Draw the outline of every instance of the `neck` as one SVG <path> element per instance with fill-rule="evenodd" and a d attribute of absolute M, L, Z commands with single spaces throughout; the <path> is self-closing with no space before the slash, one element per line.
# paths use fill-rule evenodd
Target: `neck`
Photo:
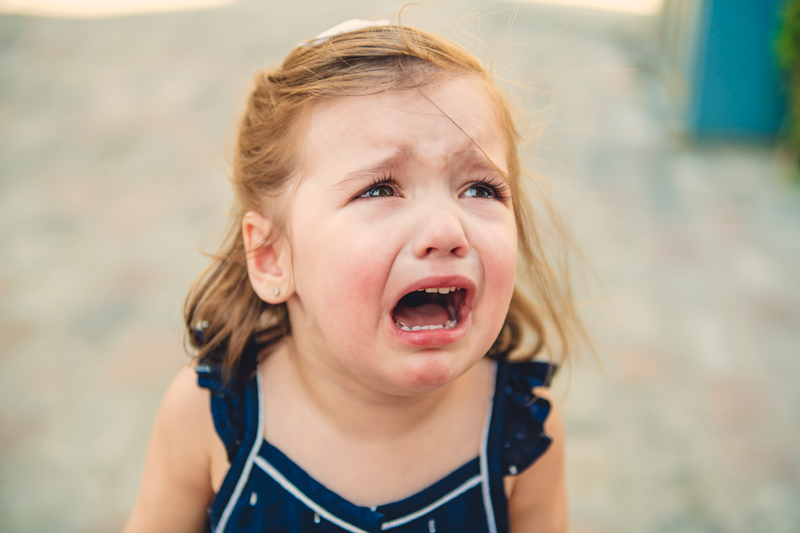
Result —
<path fill-rule="evenodd" d="M 393 440 L 412 433 L 434 417 L 438 410 L 445 408 L 453 402 L 461 401 L 463 393 L 473 390 L 481 376 L 482 365 L 478 364 L 452 383 L 434 391 L 411 395 L 398 395 L 381 390 L 359 377 L 335 359 L 316 357 L 299 348 L 290 338 L 265 361 L 265 368 L 269 367 L 269 376 L 281 376 L 270 380 L 270 386 L 291 387 L 294 393 L 299 393 L 304 403 L 321 413 L 344 435 L 363 441 L 380 441 Z"/>

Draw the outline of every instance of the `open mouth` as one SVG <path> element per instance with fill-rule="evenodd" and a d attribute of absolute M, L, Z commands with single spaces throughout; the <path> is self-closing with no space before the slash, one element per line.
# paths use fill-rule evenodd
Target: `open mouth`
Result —
<path fill-rule="evenodd" d="M 409 331 L 444 329 L 451 329 L 456 328 L 461 318 L 460 314 L 466 292 L 463 288 L 456 287 L 446 287 L 442 288 L 431 288 L 421 289 L 407 294 L 401 298 L 392 312 L 392 317 L 397 327 L 402 330 Z"/>

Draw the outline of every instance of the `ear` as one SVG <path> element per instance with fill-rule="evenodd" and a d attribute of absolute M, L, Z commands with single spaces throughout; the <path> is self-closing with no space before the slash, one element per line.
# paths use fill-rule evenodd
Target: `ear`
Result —
<path fill-rule="evenodd" d="M 261 300 L 274 305 L 285 302 L 294 292 L 294 286 L 291 277 L 292 268 L 290 253 L 285 239 L 274 240 L 270 245 L 261 248 L 255 249 L 269 238 L 273 230 L 270 221 L 259 214 L 254 212 L 248 212 L 243 216 L 242 227 L 242 234 L 246 253 L 248 273 L 252 287 Z"/>

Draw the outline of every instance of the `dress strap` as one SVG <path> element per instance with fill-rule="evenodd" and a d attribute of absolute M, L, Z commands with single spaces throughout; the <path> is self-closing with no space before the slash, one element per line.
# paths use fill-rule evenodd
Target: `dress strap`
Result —
<path fill-rule="evenodd" d="M 223 379 L 221 363 L 200 363 L 195 368 L 198 378 L 198 385 L 209 390 L 211 394 L 210 405 L 215 428 L 226 449 L 229 461 L 233 461 L 241 445 L 247 423 L 244 406 L 245 400 L 244 388 L 234 378 L 227 381 Z"/>
<path fill-rule="evenodd" d="M 226 380 L 223 375 L 221 364 L 207 360 L 201 362 L 195 367 L 198 377 L 198 386 L 211 390 L 211 409 L 215 428 L 226 448 L 230 464 L 228 472 L 209 509 L 209 517 L 211 529 L 219 533 L 224 531 L 233 509 L 240 497 L 253 465 L 254 458 L 263 443 L 263 431 L 258 378 L 250 369 L 255 366 L 249 362 L 241 366 L 238 374 Z"/>
<path fill-rule="evenodd" d="M 517 475 L 525 470 L 548 449 L 551 439 L 544 432 L 544 423 L 550 411 L 550 402 L 534 394 L 533 389 L 537 387 L 549 386 L 557 369 L 556 365 L 539 361 L 519 362 L 498 361 L 495 390 L 487 446 L 489 484 L 497 532 L 509 531 L 508 508 L 503 478 L 509 475 Z"/>
<path fill-rule="evenodd" d="M 502 445 L 503 449 L 501 471 L 506 475 L 517 475 L 526 469 L 548 449 L 552 439 L 544 433 L 544 423 L 549 414 L 551 406 L 549 401 L 534 394 L 533 389 L 539 387 L 549 387 L 557 367 L 553 364 L 542 362 L 508 363 L 507 379 L 502 391 L 508 398 L 503 416 Z"/>
<path fill-rule="evenodd" d="M 245 438 L 245 429 L 251 424 L 246 403 L 246 391 L 256 377 L 258 346 L 252 338 L 246 345 L 236 368 L 226 375 L 222 363 L 226 346 L 221 345 L 199 360 L 195 368 L 198 378 L 198 385 L 209 390 L 211 394 L 210 405 L 215 428 L 226 449 L 229 461 L 233 463 L 235 457 Z"/>

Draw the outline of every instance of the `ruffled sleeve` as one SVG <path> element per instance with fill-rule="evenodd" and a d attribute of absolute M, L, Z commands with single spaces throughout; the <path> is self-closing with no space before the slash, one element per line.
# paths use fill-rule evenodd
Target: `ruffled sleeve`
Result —
<path fill-rule="evenodd" d="M 544 432 L 544 423 L 550 411 L 551 406 L 549 401 L 534 394 L 532 389 L 543 386 L 549 386 L 557 368 L 554 364 L 542 362 L 520 362 L 518 363 L 505 363 L 506 367 L 504 389 L 506 400 L 503 416 L 501 454 L 501 472 L 505 475 L 517 475 L 526 469 L 548 449 L 551 439 Z"/>
<path fill-rule="evenodd" d="M 210 405 L 215 428 L 227 450 L 229 461 L 233 462 L 235 456 L 243 441 L 246 424 L 246 420 L 244 404 L 245 400 L 244 389 L 236 379 L 225 381 L 222 376 L 222 364 L 210 362 L 201 362 L 194 367 L 198 377 L 198 385 L 209 390 L 211 394 Z"/>

